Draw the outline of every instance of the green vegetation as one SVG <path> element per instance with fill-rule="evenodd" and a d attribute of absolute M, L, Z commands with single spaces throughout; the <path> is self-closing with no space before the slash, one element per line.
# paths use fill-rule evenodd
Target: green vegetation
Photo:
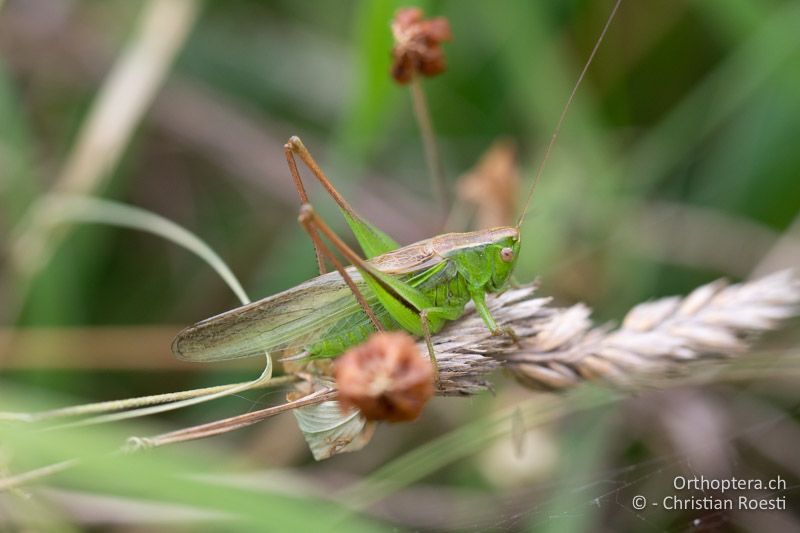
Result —
<path fill-rule="evenodd" d="M 25 411 L 237 382 L 257 377 L 262 361 L 193 366 L 173 360 L 168 342 L 181 327 L 240 304 L 214 271 L 189 252 L 147 233 L 92 223 L 42 232 L 44 193 L 52 189 L 96 195 L 152 211 L 191 230 L 222 257 L 253 300 L 295 286 L 317 274 L 313 247 L 296 221 L 298 204 L 282 149 L 288 137 L 298 134 L 345 197 L 369 220 L 404 244 L 440 233 L 441 214 L 429 180 L 409 92 L 389 78 L 391 38 L 389 22 L 400 2 L 370 0 L 341 2 L 152 0 L 54 3 L 11 0 L 0 6 L 0 411 Z M 0 422 L 0 474 L 20 472 L 75 457 L 90 459 L 46 481 L 61 492 L 40 491 L 41 485 L 0 495 L 0 520 L 84 528 L 85 512 L 104 501 L 69 499 L 78 494 L 181 505 L 137 522 L 119 514 L 122 526 L 219 520 L 222 528 L 231 517 L 185 516 L 178 511 L 229 513 L 244 521 L 231 524 L 274 530 L 414 528 L 560 531 L 683 527 L 699 514 L 653 511 L 644 522 L 627 505 L 634 494 L 663 497 L 674 477 L 731 468 L 737 476 L 791 478 L 790 458 L 766 446 L 769 440 L 796 449 L 798 387 L 786 382 L 688 388 L 619 401 L 592 390 L 563 398 L 536 395 L 497 373 L 495 396 L 436 399 L 416 423 L 380 427 L 367 449 L 314 464 L 290 414 L 212 439 L 130 455 L 108 454 L 130 437 L 150 435 L 281 403 L 286 390 L 255 391 L 139 421 L 50 433 Z M 525 221 L 517 280 L 541 279 L 540 293 L 563 303 L 587 302 L 598 320 L 617 320 L 634 304 L 668 294 L 683 293 L 720 276 L 738 279 L 797 264 L 800 217 L 800 5 L 790 0 L 705 0 L 701 2 L 630 2 L 623 4 L 572 106 Z M 444 45 L 448 69 L 423 83 L 447 176 L 452 189 L 496 139 L 507 136 L 517 142 L 523 200 L 567 96 L 612 7 L 608 1 L 443 0 L 421 3 L 427 14 L 448 17 L 455 39 Z M 106 121 L 95 124 L 97 145 L 87 141 L 103 84 L 131 58 L 133 73 L 106 104 Z M 354 244 L 332 202 L 313 186 L 309 194 L 323 216 Z M 515 408 L 532 429 L 516 456 L 511 437 Z M 800 340 L 794 326 L 768 347 L 797 357 Z M 461 204 L 452 220 L 466 230 L 475 208 Z M 137 71 L 136 49 L 164 70 Z M 787 491 L 789 510 L 800 508 L 797 492 Z M 368 512 L 360 498 L 384 499 Z M 144 46 L 150 37 L 164 47 Z"/>

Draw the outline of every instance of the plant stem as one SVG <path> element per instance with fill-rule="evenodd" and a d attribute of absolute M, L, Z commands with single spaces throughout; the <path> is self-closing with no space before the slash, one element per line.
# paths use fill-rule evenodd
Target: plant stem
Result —
<path fill-rule="evenodd" d="M 233 431 L 256 423 L 283 412 L 306 406 L 333 400 L 338 396 L 338 390 L 323 389 L 293 401 L 287 402 L 283 404 L 216 421 L 158 435 L 153 437 L 132 437 L 129 441 L 128 451 L 136 451 L 142 448 L 150 448 L 192 440 L 195 440 Z"/>
<path fill-rule="evenodd" d="M 78 459 L 70 459 L 31 470 L 30 470 L 14 476 L 5 477 L 0 480 L 0 493 L 18 488 L 19 487 L 33 482 L 59 473 L 79 465 L 82 462 Z"/>
<path fill-rule="evenodd" d="M 435 137 L 425 94 L 418 76 L 413 76 L 410 83 L 410 88 L 415 116 L 421 133 L 427 166 L 433 189 L 439 200 L 445 217 L 449 211 L 450 203 L 450 198 L 439 150 Z"/>
<path fill-rule="evenodd" d="M 204 438 L 236 430 L 256 423 L 289 410 L 333 400 L 338 396 L 338 390 L 324 389 L 287 403 L 228 418 L 150 437 L 131 437 L 125 445 L 116 450 L 100 456 L 107 457 L 122 454 L 134 453 L 160 446 Z M 11 490 L 84 464 L 85 459 L 74 458 L 52 464 L 15 475 L 0 478 L 0 493 Z"/>
<path fill-rule="evenodd" d="M 252 382 L 237 383 L 154 395 L 78 405 L 34 413 L 20 413 L 6 412 L 0 413 L 0 421 L 37 422 L 57 418 L 61 418 L 119 411 L 148 406 L 165 404 L 188 399 L 196 398 L 236 388 Z M 292 375 L 268 379 L 254 385 L 252 389 L 278 386 L 296 381 L 297 377 Z"/>

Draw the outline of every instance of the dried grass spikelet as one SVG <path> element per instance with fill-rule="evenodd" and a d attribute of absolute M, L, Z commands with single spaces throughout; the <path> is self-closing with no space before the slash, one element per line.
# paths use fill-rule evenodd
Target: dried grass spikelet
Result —
<path fill-rule="evenodd" d="M 552 323 L 543 328 L 541 340 L 537 337 L 534 349 L 513 357 L 508 361 L 510 370 L 524 383 L 554 387 L 573 384 L 578 381 L 602 379 L 625 383 L 638 375 L 679 371 L 681 362 L 705 357 L 732 356 L 744 353 L 757 333 L 776 328 L 781 321 L 796 315 L 800 301 L 800 282 L 787 270 L 758 280 L 730 285 L 722 279 L 700 287 L 685 297 L 669 297 L 637 305 L 626 316 L 620 328 L 609 333 L 604 329 L 588 329 L 588 308 L 577 306 L 554 318 Z"/>
<path fill-rule="evenodd" d="M 445 18 L 441 17 L 425 20 L 423 16 L 423 12 L 419 7 L 400 8 L 396 13 L 391 25 L 395 44 L 392 50 L 392 58 L 391 75 L 399 84 L 408 84 L 416 74 L 430 77 L 445 71 L 445 57 L 440 43 L 453 39 L 449 23 Z"/>
<path fill-rule="evenodd" d="M 482 156 L 474 168 L 460 178 L 458 185 L 458 197 L 465 202 L 477 206 L 477 227 L 489 228 L 513 224 L 519 185 L 519 171 L 516 156 L 516 146 L 512 138 L 497 139 Z"/>
<path fill-rule="evenodd" d="M 736 356 L 744 353 L 758 334 L 778 327 L 782 321 L 797 315 L 800 311 L 800 279 L 787 270 L 756 280 L 731 285 L 721 280 L 699 287 L 685 297 L 668 297 L 635 306 L 627 315 L 619 328 L 594 327 L 590 318 L 591 310 L 582 303 L 566 308 L 550 307 L 548 298 L 533 298 L 535 287 L 529 286 L 510 290 L 497 297 L 487 298 L 487 304 L 500 327 L 511 326 L 521 341 L 521 348 L 505 337 L 491 337 L 479 317 L 471 308 L 461 319 L 450 324 L 434 337 L 434 341 L 444 394 L 472 394 L 491 387 L 486 379 L 488 373 L 498 367 L 506 367 L 525 385 L 539 389 L 563 389 L 588 381 L 600 381 L 626 385 L 651 376 L 665 378 L 688 368 L 687 361 Z"/>
<path fill-rule="evenodd" d="M 374 334 L 364 343 L 350 349 L 335 362 L 334 371 L 340 402 L 344 412 L 354 407 L 359 409 L 366 420 L 398 422 L 415 420 L 434 393 L 432 365 L 428 359 L 422 356 L 413 338 L 405 332 L 380 332 Z"/>

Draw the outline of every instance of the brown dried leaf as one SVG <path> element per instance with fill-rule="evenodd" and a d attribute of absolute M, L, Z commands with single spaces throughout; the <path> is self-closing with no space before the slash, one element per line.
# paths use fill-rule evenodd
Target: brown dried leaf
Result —
<path fill-rule="evenodd" d="M 514 220 L 520 178 L 516 156 L 516 146 L 512 139 L 499 139 L 486 151 L 473 169 L 461 177 L 458 184 L 458 196 L 462 201 L 477 206 L 477 223 L 482 229 L 512 224 Z"/>

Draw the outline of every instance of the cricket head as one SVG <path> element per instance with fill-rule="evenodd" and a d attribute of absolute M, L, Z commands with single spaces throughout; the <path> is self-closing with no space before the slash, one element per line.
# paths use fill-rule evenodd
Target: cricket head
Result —
<path fill-rule="evenodd" d="M 491 230 L 493 242 L 487 246 L 485 253 L 488 260 L 490 262 L 492 274 L 485 287 L 488 292 L 496 292 L 501 290 L 507 285 L 516 265 L 519 256 L 521 241 L 519 231 L 516 227 L 505 227 Z"/>
<path fill-rule="evenodd" d="M 437 236 L 432 241 L 433 247 L 439 255 L 451 259 L 457 266 L 459 272 L 473 288 L 482 289 L 488 292 L 498 292 L 506 286 L 515 267 L 519 254 L 521 241 L 519 231 L 516 227 L 500 227 L 492 229 L 465 233 L 454 233 Z"/>

